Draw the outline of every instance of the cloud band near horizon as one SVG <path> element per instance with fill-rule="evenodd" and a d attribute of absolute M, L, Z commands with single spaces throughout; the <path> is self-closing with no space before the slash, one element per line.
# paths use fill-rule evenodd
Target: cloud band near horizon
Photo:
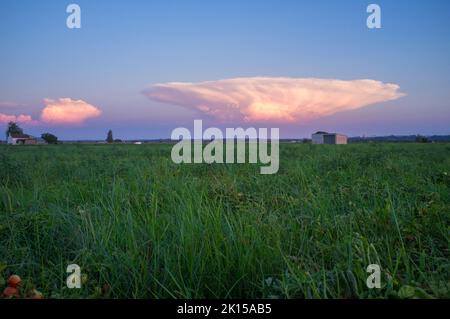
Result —
<path fill-rule="evenodd" d="M 222 122 L 263 122 L 267 121 L 280 122 L 303 122 L 345 111 L 355 110 L 372 104 L 395 100 L 405 95 L 399 91 L 400 87 L 396 84 L 386 83 L 368 79 L 350 81 L 333 79 L 303 78 L 269 77 L 254 77 L 250 78 L 237 78 L 197 83 L 182 83 L 176 82 L 156 84 L 145 90 L 143 94 L 154 101 L 181 106 L 210 116 Z"/>
<path fill-rule="evenodd" d="M 102 112 L 100 109 L 82 100 L 74 100 L 70 98 L 61 98 L 56 100 L 48 99 L 44 99 L 43 102 L 45 106 L 41 112 L 39 120 L 35 120 L 29 115 L 22 114 L 17 116 L 0 113 L 0 123 L 15 122 L 23 124 L 30 124 L 37 125 L 41 124 L 60 125 L 79 125 L 83 123 L 88 119 L 100 116 Z"/>

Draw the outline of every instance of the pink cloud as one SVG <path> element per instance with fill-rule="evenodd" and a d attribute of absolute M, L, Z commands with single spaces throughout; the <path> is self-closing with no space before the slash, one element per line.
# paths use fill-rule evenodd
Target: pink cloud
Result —
<path fill-rule="evenodd" d="M 143 92 L 148 98 L 157 101 L 182 106 L 209 115 L 222 122 L 231 121 L 255 122 L 264 121 L 287 122 L 302 122 L 330 115 L 339 112 L 357 109 L 371 104 L 398 99 L 405 94 L 399 93 L 399 85 L 372 80 L 356 80 L 348 81 L 332 79 L 268 77 L 255 77 L 253 78 L 238 78 L 198 83 L 166 83 L 153 85 Z"/>
<path fill-rule="evenodd" d="M 94 106 L 82 100 L 73 100 L 70 98 L 61 98 L 56 100 L 48 99 L 44 99 L 45 107 L 41 110 L 40 120 L 33 120 L 30 115 L 9 115 L 0 113 L 0 122 L 5 123 L 12 121 L 14 122 L 39 125 L 40 124 L 65 125 L 78 125 L 83 123 L 88 119 L 97 117 L 101 115 L 101 110 Z"/>
<path fill-rule="evenodd" d="M 24 115 L 22 114 L 17 116 L 15 115 L 9 115 L 0 113 L 0 123 L 16 122 L 19 123 L 33 123 L 35 122 L 30 115 Z"/>
<path fill-rule="evenodd" d="M 53 124 L 81 124 L 88 119 L 97 117 L 101 115 L 101 110 L 94 106 L 82 100 L 73 100 L 69 98 L 63 98 L 55 100 L 44 99 L 45 106 L 41 114 L 41 121 L 46 123 Z"/>

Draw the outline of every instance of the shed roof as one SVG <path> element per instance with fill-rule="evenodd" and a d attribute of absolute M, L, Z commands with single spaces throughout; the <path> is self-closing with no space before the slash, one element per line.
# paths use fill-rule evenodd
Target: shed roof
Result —
<path fill-rule="evenodd" d="M 13 133 L 12 133 L 9 135 L 13 138 L 20 139 L 35 139 L 35 138 L 27 134 Z"/>

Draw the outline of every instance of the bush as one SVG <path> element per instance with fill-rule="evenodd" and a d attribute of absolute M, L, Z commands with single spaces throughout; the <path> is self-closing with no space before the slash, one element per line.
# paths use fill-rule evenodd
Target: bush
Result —
<path fill-rule="evenodd" d="M 427 137 L 419 135 L 417 135 L 415 141 L 418 143 L 429 143 L 431 142 Z"/>

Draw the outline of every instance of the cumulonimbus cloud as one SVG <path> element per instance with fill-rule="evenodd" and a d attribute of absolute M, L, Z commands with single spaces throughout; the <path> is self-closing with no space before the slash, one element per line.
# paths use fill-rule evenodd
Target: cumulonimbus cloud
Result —
<path fill-rule="evenodd" d="M 30 115 L 11 115 L 0 113 L 0 123 L 14 122 L 30 124 L 40 124 L 63 125 L 78 125 L 83 123 L 88 119 L 100 116 L 102 112 L 100 109 L 82 100 L 74 100 L 70 98 L 61 98 L 56 100 L 48 99 L 44 99 L 44 107 L 41 112 L 39 120 L 33 120 Z"/>
<path fill-rule="evenodd" d="M 73 100 L 69 98 L 62 98 L 56 100 L 48 99 L 44 99 L 45 106 L 41 114 L 41 121 L 51 124 L 80 124 L 87 120 L 91 118 L 98 117 L 102 112 L 96 107 L 82 100 Z"/>
<path fill-rule="evenodd" d="M 400 93 L 398 85 L 368 79 L 358 80 L 348 80 L 305 78 L 265 77 L 254 77 L 250 78 L 238 78 L 198 83 L 182 83 L 174 82 L 153 85 L 143 92 L 147 97 L 155 101 L 177 105 L 198 111 L 209 115 L 222 122 L 232 121 L 255 122 L 267 121 L 284 122 L 302 122 L 344 111 L 354 110 L 371 104 L 398 99 L 405 94 Z"/>

